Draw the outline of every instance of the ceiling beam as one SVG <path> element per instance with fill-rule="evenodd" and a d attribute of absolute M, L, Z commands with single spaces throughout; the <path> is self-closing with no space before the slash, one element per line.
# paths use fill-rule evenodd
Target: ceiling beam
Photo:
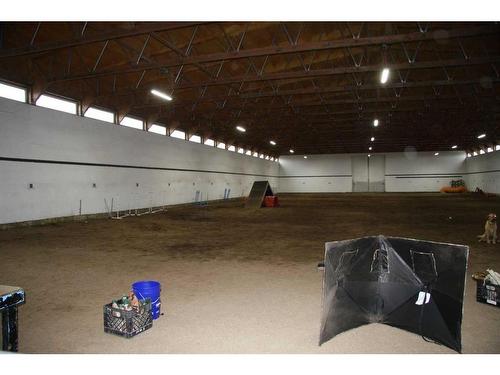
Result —
<path fill-rule="evenodd" d="M 141 25 L 131 30 L 118 30 L 107 32 L 102 32 L 95 35 L 88 36 L 88 31 L 81 37 L 65 41 L 50 42 L 38 44 L 39 45 L 7 49 L 0 51 L 0 58 L 7 58 L 31 55 L 35 55 L 61 49 L 70 48 L 82 45 L 89 44 L 111 40 L 136 36 L 157 31 L 168 31 L 195 26 L 201 24 L 192 22 L 152 23 L 149 22 L 144 25 Z"/>
<path fill-rule="evenodd" d="M 240 76 L 223 79 L 210 79 L 199 82 L 180 84 L 174 87 L 176 91 L 208 86 L 238 84 L 243 81 L 247 82 L 256 82 L 276 80 L 299 79 L 305 79 L 357 73 L 372 72 L 378 72 L 381 68 L 380 64 L 357 67 L 343 67 L 328 69 L 274 73 L 251 76 Z M 407 62 L 388 65 L 393 70 L 398 70 L 441 69 L 450 67 L 483 65 L 484 64 L 492 64 L 500 62 L 500 56 L 488 56 L 490 57 L 472 58 L 467 60 L 462 58 L 439 61 L 429 61 L 414 63 Z M 135 92 L 140 93 L 147 92 L 155 84 L 149 84 L 147 88 L 136 89 L 123 89 L 117 92 L 100 95 L 97 99 Z M 60 81 L 53 81 L 50 83 L 56 83 Z M 378 87 L 386 87 L 385 85 Z"/>
<path fill-rule="evenodd" d="M 268 97 L 298 95 L 316 95 L 322 93 L 345 93 L 354 90 L 360 91 L 369 90 L 408 88 L 416 88 L 459 85 L 469 85 L 480 84 L 480 79 L 459 81 L 451 80 L 439 80 L 399 83 L 393 83 L 382 86 L 378 85 L 346 86 L 338 86 L 330 88 L 322 88 L 318 87 L 305 89 L 283 90 L 274 92 L 256 93 L 252 93 L 228 96 L 207 97 L 206 101 L 212 102 L 223 101 L 227 99 L 258 99 Z M 162 102 L 143 104 L 138 102 L 134 96 L 131 106 L 132 109 L 146 110 L 150 108 L 172 109 L 177 107 L 184 107 L 196 100 L 184 100 L 176 102 L 176 100 L 172 101 L 172 105 Z M 500 83 L 500 78 L 496 79 L 492 79 L 490 83 Z M 397 101 L 398 99 L 395 95 L 392 100 Z"/>
<path fill-rule="evenodd" d="M 364 118 L 363 115 L 368 115 L 373 114 L 378 115 L 379 120 L 387 121 L 397 117 L 401 114 L 410 112 L 419 117 L 439 119 L 481 119 L 486 122 L 494 122 L 497 116 L 500 112 L 500 108 L 495 108 L 485 113 L 473 109 L 456 106 L 441 106 L 437 108 L 427 108 L 423 106 L 415 106 L 404 108 L 386 108 L 370 109 L 361 111 L 357 110 L 347 110 L 328 113 L 310 113 L 298 114 L 290 112 L 286 113 L 282 112 L 270 112 L 266 114 L 252 112 L 252 111 L 242 113 L 236 118 L 230 115 L 209 117 L 212 121 L 216 121 L 231 124 L 241 122 L 255 123 L 257 118 L 259 123 L 268 123 L 275 126 L 281 121 L 288 123 L 295 119 L 302 123 L 326 123 L 342 121 L 346 120 L 352 123 L 357 122 L 367 123 L 374 118 Z M 162 114 L 166 117 L 174 118 L 180 121 L 182 119 L 176 115 Z M 357 115 L 357 117 L 342 118 L 341 115 Z M 203 118 L 203 113 L 196 113 L 194 117 Z M 384 114 L 390 114 L 388 119 L 380 116 Z M 262 118 L 269 118 L 273 120 L 262 120 Z"/>
<path fill-rule="evenodd" d="M 384 149 L 392 145 L 405 145 L 420 146 L 437 145 L 441 147 L 450 149 L 453 144 L 463 146 L 476 143 L 469 137 L 449 137 L 444 141 L 431 141 L 423 137 L 387 137 L 377 140 L 374 142 L 370 142 L 368 138 L 358 141 L 347 141 L 347 139 L 340 139 L 338 132 L 337 135 L 324 135 L 324 138 L 331 137 L 331 141 L 326 140 L 318 142 L 316 142 L 310 146 L 305 146 L 295 145 L 286 141 L 278 143 L 278 150 L 287 147 L 293 147 L 294 151 L 298 151 L 307 149 L 311 150 L 317 147 L 332 147 L 332 148 L 346 145 L 355 146 L 360 146 L 364 147 L 366 151 L 369 151 L 367 146 L 371 146 L 373 151 L 382 148 Z"/>
<path fill-rule="evenodd" d="M 244 93 L 239 96 L 241 98 L 255 98 L 270 97 L 278 95 L 282 96 L 297 95 L 311 95 L 321 93 L 344 92 L 351 90 L 374 90 L 388 88 L 408 88 L 425 87 L 440 86 L 463 85 L 481 84 L 479 79 L 475 79 L 473 80 L 466 80 L 462 81 L 450 80 L 442 80 L 422 81 L 401 83 L 401 82 L 382 86 L 378 84 L 355 86 L 352 85 L 338 86 L 331 88 L 320 88 L 320 87 L 304 89 L 284 90 L 275 92 L 257 93 L 246 94 Z M 492 78 L 490 83 L 496 83 L 500 82 L 500 78 Z"/>
<path fill-rule="evenodd" d="M 375 72 L 380 72 L 382 64 L 376 64 L 374 65 L 353 67 L 341 67 L 329 69 L 321 69 L 315 70 L 274 73 L 252 76 L 243 76 L 233 77 L 226 79 L 212 80 L 208 80 L 200 82 L 183 84 L 176 87 L 177 90 L 205 86 L 223 85 L 235 83 L 239 83 L 244 80 L 246 82 L 255 82 L 275 80 L 279 80 L 326 77 L 356 73 Z M 392 70 L 406 70 L 429 69 L 437 68 L 480 65 L 496 63 L 500 62 L 500 56 L 492 57 L 472 58 L 467 60 L 462 58 L 438 61 L 428 61 L 413 63 L 406 62 L 395 64 L 386 64 Z"/>
<path fill-rule="evenodd" d="M 294 54 L 299 53 L 342 48 L 350 48 L 373 45 L 382 45 L 420 41 L 470 37 L 498 33 L 500 29 L 500 26 L 494 24 L 484 26 L 472 27 L 461 29 L 450 29 L 443 33 L 426 33 L 416 32 L 404 34 L 388 35 L 355 39 L 350 38 L 337 40 L 314 42 L 308 42 L 297 45 L 277 46 L 270 46 L 245 50 L 233 51 L 181 57 L 169 62 L 154 64 L 147 64 L 143 65 L 139 68 L 131 68 L 120 70 L 114 70 L 68 76 L 53 80 L 53 82 L 59 82 L 100 77 L 115 74 L 126 74 L 136 72 L 142 70 L 154 70 L 184 65 L 190 65 L 216 62 L 253 57 L 277 55 L 278 54 Z"/>
<path fill-rule="evenodd" d="M 486 131 L 489 135 L 495 133 L 496 122 L 491 120 L 487 121 L 469 115 L 457 113 L 455 117 L 447 117 L 442 115 L 450 111 L 444 112 L 434 112 L 432 116 L 414 116 L 410 121 L 404 112 L 397 113 L 388 121 L 384 121 L 380 127 L 372 128 L 370 119 L 361 119 L 356 116 L 345 118 L 301 120 L 294 116 L 276 116 L 275 121 L 257 122 L 243 118 L 238 122 L 234 122 L 214 117 L 211 121 L 198 116 L 196 121 L 191 118 L 172 118 L 159 115 L 158 122 L 170 123 L 175 120 L 181 129 L 187 130 L 195 124 L 203 129 L 217 125 L 217 132 L 220 136 L 218 139 L 232 137 L 236 134 L 238 139 L 243 139 L 250 144 L 257 144 L 269 136 L 283 138 L 293 134 L 300 137 L 302 143 L 308 143 L 307 138 L 311 135 L 306 132 L 326 134 L 364 134 L 368 132 L 381 135 L 388 131 L 392 134 L 396 132 L 407 134 L 416 130 L 427 129 L 425 133 L 427 137 L 430 130 L 449 129 L 457 138 L 461 133 L 456 130 L 466 126 L 469 132 L 474 130 L 475 125 L 482 130 Z M 248 130 L 243 138 L 232 128 L 236 123 L 243 123 Z M 314 134 L 315 140 L 311 139 L 310 142 L 315 143 L 318 137 Z"/>
<path fill-rule="evenodd" d="M 247 132 L 244 137 L 251 137 L 253 133 L 251 129 L 258 129 L 260 135 L 261 131 L 275 131 L 279 133 L 286 129 L 288 133 L 293 130 L 296 125 L 300 130 L 307 126 L 317 126 L 337 124 L 342 124 L 346 123 L 345 129 L 353 129 L 353 126 L 364 125 L 378 132 L 387 129 L 386 125 L 387 121 L 382 122 L 381 126 L 374 128 L 370 125 L 373 118 L 365 118 L 357 116 L 341 117 L 336 117 L 328 119 L 321 118 L 306 120 L 297 118 L 297 116 L 278 116 L 273 119 L 268 119 L 256 121 L 251 117 L 246 117 L 229 121 L 225 119 L 215 118 L 210 119 L 199 114 L 194 117 L 207 125 L 228 125 L 232 128 L 233 124 L 238 123 L 246 124 Z M 462 123 L 468 122 L 470 124 L 470 120 L 479 121 L 477 116 L 468 115 L 467 111 L 465 111 L 450 114 L 449 111 L 436 111 L 426 113 L 435 115 L 432 120 L 447 121 L 453 118 L 458 120 Z M 409 111 L 398 111 L 389 119 L 391 124 L 396 124 L 400 121 L 404 121 L 407 124 L 411 123 L 420 124 L 424 121 L 430 121 L 429 116 L 425 117 L 421 116 L 408 118 L 405 113 Z M 171 116 L 165 113 L 158 113 L 158 122 L 165 124 L 174 121 L 179 122 L 181 129 L 183 124 L 193 122 L 192 117 L 184 116 L 186 117 Z M 486 122 L 481 120 L 480 123 L 486 126 L 497 123 L 493 120 Z M 356 112 L 344 114 L 358 114 Z M 381 116 L 378 120 L 385 119 Z M 363 126 L 363 130 L 369 129 Z M 283 130 L 280 126 L 283 125 Z"/>
<path fill-rule="evenodd" d="M 243 111 L 239 112 L 239 116 L 236 119 L 232 114 L 218 112 L 223 116 L 214 116 L 213 119 L 226 120 L 234 119 L 234 121 L 267 117 L 271 117 L 272 121 L 275 121 L 277 115 L 299 118 L 303 121 L 309 120 L 323 116 L 328 116 L 335 120 L 339 115 L 352 114 L 357 114 L 359 115 L 371 113 L 377 114 L 388 113 L 411 112 L 427 114 L 432 113 L 443 113 L 450 117 L 458 115 L 459 113 L 461 117 L 463 113 L 472 115 L 477 118 L 480 115 L 485 118 L 500 113 L 500 107 L 498 104 L 489 109 L 488 112 L 477 111 L 478 107 L 466 107 L 453 102 L 453 105 L 440 105 L 436 107 L 417 105 L 402 107 L 369 108 L 361 110 L 358 109 L 327 112 L 298 112 L 298 113 L 286 107 L 287 113 L 281 109 L 268 111 L 257 111 L 253 108 L 249 108 Z M 195 115 L 201 116 L 203 112 Z"/>
<path fill-rule="evenodd" d="M 492 95 L 464 94 L 460 96 L 454 95 L 439 95 L 435 94 L 429 95 L 407 95 L 399 97 L 391 96 L 375 97 L 355 99 L 332 99 L 321 102 L 315 99 L 311 102 L 311 98 L 305 100 L 294 100 L 293 103 L 294 108 L 309 107 L 316 107 L 343 104 L 356 104 L 379 103 L 386 103 L 384 102 L 396 103 L 412 101 L 426 101 L 462 99 L 477 98 L 486 101 L 490 100 L 500 101 L 500 96 Z M 251 106 L 253 104 L 258 109 L 264 110 L 273 109 L 280 109 L 291 108 L 287 105 L 266 105 L 263 103 L 252 103 L 247 104 Z M 167 107 L 171 109 L 176 108 L 181 108 L 191 103 L 191 101 L 175 101 Z M 156 108 L 160 105 L 157 103 L 141 104 L 132 106 L 135 109 Z M 224 109 L 237 111 L 245 107 L 239 106 L 225 105 Z M 198 104 L 210 103 L 215 104 L 214 99 L 209 98 L 198 101 Z"/>

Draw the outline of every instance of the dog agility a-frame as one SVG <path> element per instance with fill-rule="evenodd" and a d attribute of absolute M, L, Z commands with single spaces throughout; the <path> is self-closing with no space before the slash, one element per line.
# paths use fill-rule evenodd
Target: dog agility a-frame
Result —
<path fill-rule="evenodd" d="M 245 208 L 258 208 L 262 207 L 264 200 L 265 196 L 272 196 L 274 195 L 268 181 L 255 181 L 250 192 L 245 204 Z"/>

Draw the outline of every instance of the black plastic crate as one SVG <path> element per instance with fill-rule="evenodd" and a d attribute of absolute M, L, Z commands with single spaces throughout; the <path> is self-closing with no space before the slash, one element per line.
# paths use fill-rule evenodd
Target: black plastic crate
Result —
<path fill-rule="evenodd" d="M 500 308 L 500 286 L 494 285 L 488 282 L 484 282 L 483 280 L 476 280 L 477 287 L 477 291 L 476 298 L 478 302 L 489 304 Z"/>
<path fill-rule="evenodd" d="M 152 327 L 153 323 L 151 308 L 151 302 L 148 298 L 139 311 L 126 311 L 121 309 L 113 308 L 111 303 L 104 306 L 104 332 L 113 334 L 128 338 L 135 336 L 144 331 Z"/>

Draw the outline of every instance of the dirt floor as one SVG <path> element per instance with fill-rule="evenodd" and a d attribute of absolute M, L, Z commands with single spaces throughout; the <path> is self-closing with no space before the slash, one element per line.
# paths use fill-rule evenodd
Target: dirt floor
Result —
<path fill-rule="evenodd" d="M 120 220 L 103 219 L 0 230 L 0 284 L 25 287 L 28 302 L 19 309 L 20 351 L 27 353 L 454 353 L 446 347 L 426 342 L 418 335 L 380 324 L 371 324 L 343 333 L 322 346 L 318 346 L 322 285 L 322 272 L 315 267 L 324 256 L 324 242 L 380 234 L 470 245 L 470 254 L 462 330 L 463 353 L 500 353 L 500 308 L 475 302 L 475 284 L 470 274 L 490 267 L 500 272 L 500 245 L 489 245 L 477 242 L 476 236 L 482 232 L 486 215 L 490 212 L 500 213 L 500 199 L 463 195 L 421 194 L 316 194 L 312 195 L 280 195 L 281 208 L 246 210 L 240 201 L 201 207 L 195 206 L 172 208 L 166 212 Z M 163 316 L 154 322 L 153 328 L 129 340 L 103 333 L 102 306 L 128 290 L 133 281 L 154 278 L 162 283 Z"/>

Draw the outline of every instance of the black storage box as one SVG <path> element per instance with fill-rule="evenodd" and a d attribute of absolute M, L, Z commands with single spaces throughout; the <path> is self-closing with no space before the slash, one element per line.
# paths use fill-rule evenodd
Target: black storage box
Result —
<path fill-rule="evenodd" d="M 489 304 L 500 308 L 500 286 L 491 284 L 487 281 L 481 280 L 476 280 L 477 286 L 477 293 L 476 298 L 478 302 Z"/>
<path fill-rule="evenodd" d="M 112 307 L 112 303 L 104 305 L 104 332 L 113 334 L 128 338 L 130 338 L 152 327 L 153 323 L 151 308 L 151 303 L 150 299 L 146 299 L 145 302 L 139 311 L 132 310 L 128 311 Z"/>

